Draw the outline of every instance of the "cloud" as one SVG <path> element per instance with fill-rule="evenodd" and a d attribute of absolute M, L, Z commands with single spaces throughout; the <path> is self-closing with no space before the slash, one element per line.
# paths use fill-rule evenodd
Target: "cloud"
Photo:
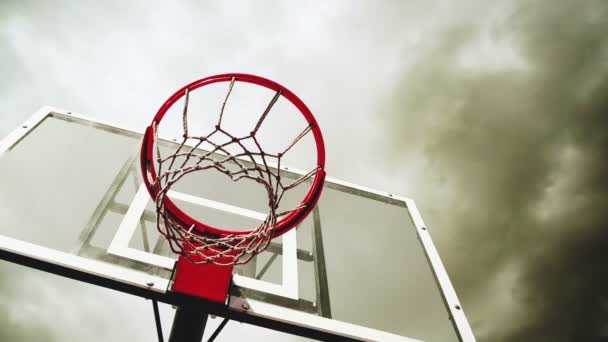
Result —
<path fill-rule="evenodd" d="M 15 317 L 15 311 L 13 305 L 7 305 L 4 303 L 11 303 L 20 292 L 17 285 L 25 280 L 22 273 L 16 271 L 16 267 L 7 265 L 4 261 L 0 265 L 0 274 L 2 274 L 2 280 L 0 283 L 0 316 L 4 318 L 0 321 L 0 340 L 5 341 L 49 341 L 48 333 L 42 323 L 35 321 L 24 321 Z"/>
<path fill-rule="evenodd" d="M 98 287 L 15 265 L 3 262 L 0 266 L 0 273 L 2 277 L 0 284 L 0 314 L 3 318 L 0 322 L 0 341 L 106 341 L 110 340 L 123 341 L 137 341 L 154 339 L 156 335 L 150 302 L 141 298 Z M 172 310 L 168 305 L 161 305 L 161 314 L 164 326 L 169 326 Z M 128 322 L 128 326 L 119 326 L 116 322 Z"/>
<path fill-rule="evenodd" d="M 127 3 L 31 4 L 13 1 L 0 3 L 0 46 L 4 47 L 0 105 L 0 136 L 40 104 L 55 104 L 133 126 L 148 122 L 149 115 L 173 89 L 199 75 L 238 69 L 275 78 L 303 96 L 326 131 L 331 175 L 353 179 L 366 176 L 379 187 L 391 189 L 417 199 L 474 328 L 481 341 L 548 341 L 599 340 L 607 335 L 606 273 L 602 264 L 608 242 L 604 232 L 608 186 L 606 182 L 608 139 L 608 64 L 608 4 L 600 0 L 582 2 L 541 0 L 500 2 L 474 1 L 414 1 L 385 4 L 354 2 L 310 6 L 273 4 L 266 6 L 178 4 L 151 6 L 147 2 Z M 8 320 L 9 328 L 0 328 L 0 340 L 45 340 L 76 324 L 68 319 L 54 328 L 32 321 Z M 21 289 L 3 272 L 0 294 L 7 294 L 7 305 L 0 306 L 0 317 L 19 306 Z M 54 294 L 31 292 L 35 298 L 46 298 Z M 371 155 L 380 152 L 380 162 L 374 165 Z M 74 302 L 86 294 L 75 290 Z"/>
<path fill-rule="evenodd" d="M 425 160 L 423 176 L 416 191 L 427 211 L 446 264 L 481 341 L 590 341 L 608 337 L 606 295 L 607 276 L 602 261 L 608 242 L 605 229 L 608 216 L 603 209 L 608 201 L 608 183 L 603 176 L 608 166 L 608 96 L 608 7 L 605 2 L 537 1 L 512 3 L 510 8 L 491 8 L 458 18 L 432 33 L 411 49 L 416 51 L 416 61 L 401 70 L 401 79 L 383 105 L 392 138 L 392 153 L 398 152 L 411 158 L 396 160 L 394 164 L 405 164 L 418 158 Z"/>

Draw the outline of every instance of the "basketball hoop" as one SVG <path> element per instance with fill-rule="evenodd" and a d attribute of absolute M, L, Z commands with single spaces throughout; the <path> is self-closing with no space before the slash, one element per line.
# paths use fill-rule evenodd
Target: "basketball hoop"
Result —
<path fill-rule="evenodd" d="M 194 264 L 212 264 L 218 266 L 232 266 L 246 263 L 269 246 L 270 240 L 285 233 L 296 226 L 309 214 L 316 204 L 323 188 L 325 175 L 325 154 L 323 138 L 314 116 L 304 103 L 292 92 L 276 82 L 254 75 L 230 73 L 204 78 L 191 83 L 178 90 L 161 106 L 144 135 L 141 153 L 141 166 L 144 182 L 156 205 L 158 231 L 168 240 L 172 251 Z M 227 175 L 234 182 L 244 179 L 252 180 L 264 187 L 268 196 L 268 212 L 264 221 L 255 229 L 244 231 L 232 231 L 219 228 L 195 219 L 177 206 L 168 195 L 169 190 L 186 174 L 215 170 Z M 222 127 L 223 111 L 237 82 L 245 82 L 269 89 L 275 93 L 249 134 L 242 136 L 233 135 Z M 273 154 L 265 151 L 256 137 L 258 130 L 276 102 L 281 96 L 293 104 L 309 125 L 295 137 L 283 151 Z M 189 130 L 187 120 L 189 99 L 192 92 L 218 82 L 228 82 L 227 91 L 214 129 L 202 135 L 194 135 Z M 289 184 L 281 176 L 281 161 L 284 155 L 308 133 L 313 134 L 317 155 L 316 167 Z M 183 135 L 178 147 L 172 154 L 162 157 L 158 145 L 159 125 L 171 107 L 183 97 Z M 279 205 L 285 192 L 310 181 L 311 186 L 297 207 L 279 211 Z M 208 152 L 198 148 L 203 144 L 212 147 Z M 230 141 L 221 143 L 214 140 L 221 136 Z M 249 140 L 256 148 L 247 148 L 244 143 Z M 230 152 L 228 146 L 236 148 L 237 152 Z"/>

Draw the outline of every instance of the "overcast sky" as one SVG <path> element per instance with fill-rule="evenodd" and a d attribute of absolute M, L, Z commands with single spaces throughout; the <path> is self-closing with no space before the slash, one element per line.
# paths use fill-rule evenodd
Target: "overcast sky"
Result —
<path fill-rule="evenodd" d="M 279 81 L 298 93 L 315 113 L 324 132 L 328 151 L 328 169 L 331 176 L 416 198 L 479 341 L 608 341 L 608 279 L 604 262 L 608 248 L 606 229 L 608 120 L 608 2 L 600 0 L 474 1 L 338 1 L 305 4 L 297 1 L 217 3 L 213 5 L 196 2 L 112 1 L 35 2 L 0 1 L 0 137 L 6 134 L 43 104 L 58 106 L 131 127 L 144 127 L 161 102 L 178 87 L 202 76 L 231 71 L 259 74 Z M 149 302 L 27 270 L 4 263 L 0 263 L 0 317 L 0 340 L 46 341 L 127 339 L 138 340 L 154 338 Z M 166 325 L 170 323 L 170 308 L 162 309 Z M 109 310 L 109 303 L 120 303 L 124 309 Z M 72 303 L 79 303 L 78 313 L 70 313 Z M 125 321 L 134 322 L 128 327 L 115 325 Z M 109 329 L 120 330 L 112 335 L 103 335 Z M 78 319 L 85 314 L 91 321 Z"/>

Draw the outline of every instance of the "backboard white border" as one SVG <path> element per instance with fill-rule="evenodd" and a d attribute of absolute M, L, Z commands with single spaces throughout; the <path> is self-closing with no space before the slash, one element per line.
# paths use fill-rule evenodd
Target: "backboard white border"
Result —
<path fill-rule="evenodd" d="M 445 303 L 450 313 L 456 331 L 460 340 L 464 342 L 472 342 L 476 341 L 462 307 L 439 255 L 431 239 L 430 234 L 413 200 L 405 197 L 371 189 L 358 185 L 326 177 L 326 184 L 331 187 L 339 188 L 348 192 L 355 192 L 374 198 L 399 202 L 408 210 L 439 286 Z M 0 237 L 0 250 L 50 263 L 58 263 L 62 266 L 81 271 L 85 271 L 107 279 L 126 279 L 133 285 L 159 293 L 166 293 L 169 284 L 167 280 L 136 271 L 125 272 L 120 268 L 67 253 L 56 251 L 15 239 Z M 248 314 L 292 325 L 303 326 L 333 333 L 341 336 L 369 341 L 418 341 L 413 339 L 300 312 L 253 300 L 247 300 L 249 307 Z M 72 117 L 98 124 L 113 127 L 134 133 L 143 134 L 143 130 L 132 129 L 99 120 L 95 120 L 80 114 L 48 106 L 45 106 L 36 112 L 20 126 L 0 141 L 0 156 L 10 149 L 48 116 L 54 114 Z M 238 311 L 242 304 L 238 302 L 237 298 L 233 298 L 234 302 L 229 303 L 231 308 Z M 301 174 L 305 173 L 288 167 L 280 167 L 282 169 Z M 162 140 L 173 141 L 163 137 Z"/>

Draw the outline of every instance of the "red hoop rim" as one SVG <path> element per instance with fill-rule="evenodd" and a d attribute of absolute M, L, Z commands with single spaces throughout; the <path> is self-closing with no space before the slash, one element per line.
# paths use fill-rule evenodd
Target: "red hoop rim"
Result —
<path fill-rule="evenodd" d="M 315 174 L 311 187 L 300 203 L 301 208 L 294 210 L 277 221 L 273 234 L 273 238 L 282 234 L 293 228 L 308 216 L 318 201 L 324 185 L 325 175 L 325 148 L 322 134 L 313 114 L 300 98 L 288 89 L 276 82 L 259 76 L 239 73 L 227 73 L 207 77 L 194 81 L 178 90 L 161 106 L 144 134 L 140 158 L 142 173 L 145 185 L 151 197 L 155 199 L 159 190 L 158 186 L 154 186 L 158 178 L 154 161 L 154 140 L 155 136 L 154 127 L 157 127 L 170 108 L 185 95 L 187 89 L 191 91 L 212 84 L 220 82 L 230 82 L 233 78 L 237 81 L 255 84 L 274 91 L 281 91 L 281 95 L 289 101 L 299 110 L 311 127 L 317 150 L 317 164 L 318 170 Z M 167 212 L 175 219 L 181 223 L 182 227 L 189 227 L 193 225 L 198 233 L 205 236 L 245 235 L 250 234 L 256 230 L 238 231 L 232 231 L 208 225 L 193 218 L 181 210 L 169 197 L 165 196 L 164 201 Z"/>

